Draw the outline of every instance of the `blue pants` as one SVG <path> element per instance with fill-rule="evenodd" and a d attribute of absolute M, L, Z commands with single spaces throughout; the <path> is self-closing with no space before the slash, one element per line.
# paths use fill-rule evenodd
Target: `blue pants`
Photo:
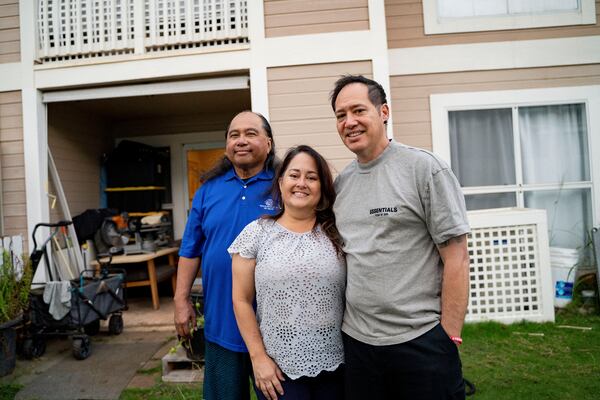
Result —
<path fill-rule="evenodd" d="M 345 376 L 345 392 L 347 400 L 372 399 L 417 400 L 465 400 L 465 389 L 460 360 L 457 347 L 439 324 L 428 332 L 406 343 L 384 346 L 375 346 L 363 343 L 343 334 L 346 361 Z"/>
<path fill-rule="evenodd" d="M 251 364 L 248 353 L 236 352 L 226 349 L 216 344 L 206 341 L 205 344 L 205 369 L 204 374 L 203 397 L 206 400 L 249 400 L 250 396 L 250 379 L 252 372 Z"/>

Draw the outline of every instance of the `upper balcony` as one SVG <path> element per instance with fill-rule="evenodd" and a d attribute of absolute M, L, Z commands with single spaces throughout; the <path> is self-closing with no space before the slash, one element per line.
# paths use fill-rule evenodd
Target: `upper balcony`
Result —
<path fill-rule="evenodd" d="M 186 49 L 224 49 L 246 47 L 248 42 L 248 29 L 247 0 L 37 0 L 37 54 L 38 62 L 43 63 L 94 58 L 98 60 L 121 55 L 143 55 L 148 53 L 180 51 Z"/>

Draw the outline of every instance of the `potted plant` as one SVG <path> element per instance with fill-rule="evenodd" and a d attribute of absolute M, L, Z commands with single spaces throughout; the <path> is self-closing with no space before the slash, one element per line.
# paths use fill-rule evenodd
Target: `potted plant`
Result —
<path fill-rule="evenodd" d="M 5 250 L 2 255 L 3 262 L 0 268 L 0 376 L 4 376 L 10 374 L 13 370 L 15 366 L 16 356 L 16 332 L 15 327 L 20 324 L 24 310 L 28 307 L 29 297 L 32 275 L 31 263 L 28 257 L 23 256 L 23 268 L 21 273 L 18 273 L 13 263 L 13 257 Z"/>
<path fill-rule="evenodd" d="M 203 300 L 202 294 L 192 294 L 191 299 L 196 315 L 196 322 L 195 326 L 190 326 L 190 337 L 178 337 L 178 342 L 176 346 L 171 349 L 170 353 L 176 353 L 178 348 L 181 347 L 186 351 L 187 358 L 192 361 L 203 361 L 204 359 L 205 348 L 204 329 Z"/>
<path fill-rule="evenodd" d="M 193 361 L 203 361 L 204 359 L 205 348 L 204 327 L 204 315 L 200 315 L 196 317 L 196 327 L 192 329 L 190 333 L 190 337 L 183 340 L 182 345 L 186 351 L 187 358 Z"/>

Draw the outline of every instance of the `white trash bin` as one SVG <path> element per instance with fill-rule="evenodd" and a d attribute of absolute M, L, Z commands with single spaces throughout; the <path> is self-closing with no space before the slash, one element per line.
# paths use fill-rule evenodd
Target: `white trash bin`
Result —
<path fill-rule="evenodd" d="M 564 307 L 571 302 L 573 295 L 574 283 L 577 270 L 577 265 L 579 257 L 579 252 L 575 249 L 550 247 L 550 258 L 554 291 L 554 306 L 560 308 Z"/>

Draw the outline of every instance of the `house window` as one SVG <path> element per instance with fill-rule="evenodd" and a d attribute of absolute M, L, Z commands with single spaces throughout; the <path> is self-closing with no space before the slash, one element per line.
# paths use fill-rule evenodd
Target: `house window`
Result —
<path fill-rule="evenodd" d="M 423 9 L 426 34 L 431 34 L 511 29 L 519 29 L 554 26 L 592 24 L 596 23 L 595 4 L 594 0 L 448 0 L 423 0 Z"/>
<path fill-rule="evenodd" d="M 579 0 L 490 0 L 486 1 L 474 0 L 438 0 L 438 13 L 440 18 L 458 18 L 488 16 L 506 16 L 530 13 L 552 13 L 564 11 L 574 12 L 579 10 Z"/>
<path fill-rule="evenodd" d="M 591 229 L 597 221 L 599 207 L 598 182 L 591 178 L 600 176 L 600 163 L 591 155 L 599 154 L 600 144 L 596 139 L 600 121 L 589 112 L 600 105 L 600 86 L 591 86 L 586 88 L 540 89 L 513 91 L 468 93 L 431 96 L 433 150 L 449 162 L 463 189 L 468 210 L 507 207 L 521 207 L 546 209 L 550 244 L 557 247 L 580 248 L 587 243 Z"/>
<path fill-rule="evenodd" d="M 591 230 L 591 205 L 592 183 L 590 177 L 588 135 L 584 103 L 532 106 L 491 109 L 452 111 L 448 112 L 451 158 L 451 165 L 464 190 L 468 210 L 514 206 L 546 209 L 551 233 L 550 241 L 555 247 L 578 247 L 585 233 Z"/>

